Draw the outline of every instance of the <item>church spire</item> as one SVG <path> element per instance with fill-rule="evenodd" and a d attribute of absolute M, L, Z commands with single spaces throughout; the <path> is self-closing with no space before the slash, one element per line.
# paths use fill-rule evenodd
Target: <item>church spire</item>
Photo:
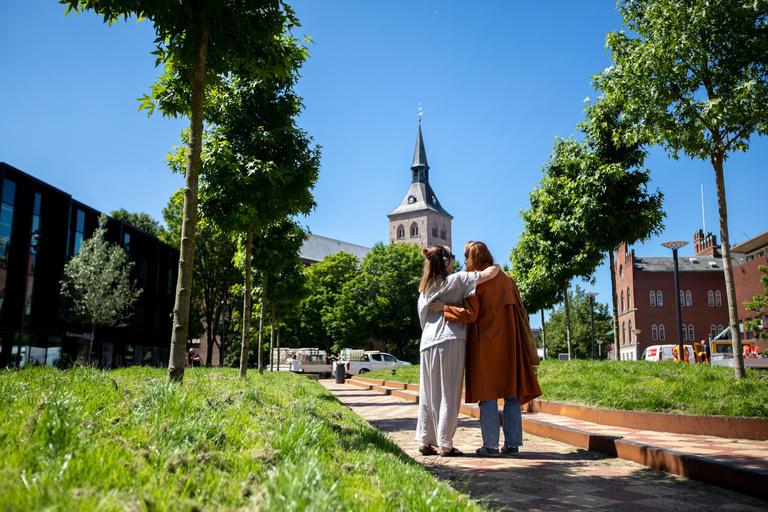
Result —
<path fill-rule="evenodd" d="M 427 161 L 426 154 L 422 137 L 421 125 L 419 124 L 417 139 L 412 168 L 412 183 L 428 183 L 428 173 L 429 167 Z"/>

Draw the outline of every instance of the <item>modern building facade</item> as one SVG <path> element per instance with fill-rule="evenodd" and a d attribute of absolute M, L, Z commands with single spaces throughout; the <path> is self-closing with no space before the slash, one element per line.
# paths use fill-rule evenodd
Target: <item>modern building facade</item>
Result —
<path fill-rule="evenodd" d="M 443 245 L 451 247 L 451 222 L 453 218 L 441 205 L 429 183 L 429 169 L 420 124 L 412 166 L 412 182 L 405 196 L 398 207 L 388 215 L 389 221 L 389 237 L 390 243 L 415 243 L 421 246 L 428 246 Z"/>
<path fill-rule="evenodd" d="M 91 359 L 96 364 L 105 367 L 139 364 L 165 365 L 168 361 L 171 328 L 179 254 L 177 250 L 125 222 L 108 219 L 106 239 L 125 248 L 134 264 L 131 277 L 143 291 L 137 302 L 133 316 L 127 327 L 98 329 L 92 348 L 90 329 L 64 318 L 60 297 L 60 282 L 66 262 L 79 252 L 82 242 L 91 236 L 98 225 L 99 212 L 75 200 L 69 195 L 7 164 L 0 162 L 0 195 L 2 202 L 0 213 L 0 366 L 52 365 L 62 367 L 87 361 L 91 349 Z"/>
<path fill-rule="evenodd" d="M 759 271 L 759 266 L 768 266 L 768 231 L 731 247 L 731 254 L 734 259 L 734 283 L 736 295 L 740 330 L 744 334 L 743 338 L 747 340 L 754 340 L 761 351 L 768 350 L 768 340 L 762 339 L 756 339 L 754 331 L 744 331 L 744 321 L 749 320 L 762 320 L 763 329 L 767 324 L 766 311 L 760 312 L 748 311 L 744 305 L 745 302 L 754 302 L 754 295 L 761 295 L 764 289 L 761 282 L 763 273 Z"/>

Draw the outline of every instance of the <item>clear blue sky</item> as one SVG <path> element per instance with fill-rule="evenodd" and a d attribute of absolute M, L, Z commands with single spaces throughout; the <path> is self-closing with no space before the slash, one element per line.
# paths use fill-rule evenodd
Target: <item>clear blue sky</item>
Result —
<path fill-rule="evenodd" d="M 322 147 L 322 170 L 315 192 L 318 208 L 302 222 L 316 234 L 367 246 L 387 239 L 387 214 L 397 206 L 407 190 L 418 125 L 419 102 L 424 110 L 422 126 L 432 185 L 440 201 L 453 216 L 453 250 L 457 254 L 467 239 L 485 240 L 498 260 L 507 260 L 523 226 L 518 212 L 528 207 L 528 193 L 540 181 L 542 165 L 548 160 L 555 136 L 571 136 L 583 119 L 584 98 L 596 96 L 589 79 L 611 63 L 604 49 L 605 33 L 622 28 L 614 1 L 492 2 L 426 1 L 410 2 L 301 0 L 292 3 L 303 25 L 293 33 L 315 40 L 297 88 L 307 107 L 299 123 Z M 152 26 L 132 21 L 108 27 L 94 13 L 64 16 L 64 7 L 51 0 L 0 1 L 0 160 L 70 193 L 76 199 L 105 212 L 120 208 L 147 213 L 158 220 L 171 194 L 183 184 L 180 176 L 171 173 L 163 161 L 188 121 L 138 113 L 138 101 L 160 72 L 154 66 Z M 692 242 L 680 254 L 693 255 L 692 233 L 702 227 L 701 186 L 703 182 L 706 229 L 719 235 L 714 173 L 708 162 L 669 159 L 661 150 L 653 150 L 646 162 L 655 187 L 665 193 L 666 231 L 635 250 L 641 256 L 669 255 L 659 244 L 672 239 Z M 731 240 L 734 244 L 768 230 L 763 204 L 768 184 L 766 140 L 755 138 L 749 153 L 735 155 L 725 163 Z M 609 302 L 610 278 L 606 264 L 597 272 L 597 301 Z"/>

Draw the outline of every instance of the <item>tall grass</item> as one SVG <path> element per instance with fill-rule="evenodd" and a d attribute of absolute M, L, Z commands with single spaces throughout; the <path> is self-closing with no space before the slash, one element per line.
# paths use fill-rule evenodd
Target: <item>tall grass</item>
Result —
<path fill-rule="evenodd" d="M 693 365 L 670 362 L 626 361 L 590 361 L 582 360 L 568 361 L 544 360 L 537 371 L 543 395 L 540 399 L 601 408 L 701 415 L 717 415 L 768 418 L 768 372 L 757 370 L 747 370 L 747 379 L 734 379 L 733 369 L 697 364 Z M 419 384 L 419 366 L 396 368 L 396 375 L 392 376 L 390 370 L 381 370 L 363 375 L 369 378 Z"/>
<path fill-rule="evenodd" d="M 0 510 L 331 510 L 477 510 L 481 508 L 429 474 L 378 431 L 343 406 L 318 383 L 292 373 L 251 374 L 244 380 L 238 379 L 236 370 L 189 369 L 183 385 L 168 383 L 163 370 L 135 368 L 106 372 L 82 367 L 63 372 L 46 367 L 0 372 Z"/>

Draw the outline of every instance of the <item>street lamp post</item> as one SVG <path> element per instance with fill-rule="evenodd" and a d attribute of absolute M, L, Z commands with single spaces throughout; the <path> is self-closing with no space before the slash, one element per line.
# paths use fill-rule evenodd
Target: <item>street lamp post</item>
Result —
<path fill-rule="evenodd" d="M 601 360 L 602 360 L 602 356 L 601 347 L 604 341 L 605 340 L 595 340 L 598 346 L 598 359 Z"/>
<path fill-rule="evenodd" d="M 594 302 L 594 297 L 599 294 L 595 292 L 588 292 L 583 295 L 589 296 L 590 302 L 590 308 L 591 330 L 591 339 L 592 359 L 594 360 L 596 356 L 595 351 L 594 323 L 594 308 L 593 310 Z"/>
<path fill-rule="evenodd" d="M 639 351 L 639 346 L 638 337 L 642 330 L 638 329 L 633 329 L 632 328 L 631 333 L 635 335 L 635 361 L 639 360 L 641 355 Z"/>
<path fill-rule="evenodd" d="M 682 361 L 685 359 L 685 355 L 682 338 L 682 330 L 681 311 L 679 295 L 680 295 L 679 284 L 678 259 L 677 251 L 689 243 L 685 241 L 673 241 L 662 243 L 661 245 L 672 250 L 673 252 L 674 279 L 677 326 L 678 344 L 678 361 Z"/>

